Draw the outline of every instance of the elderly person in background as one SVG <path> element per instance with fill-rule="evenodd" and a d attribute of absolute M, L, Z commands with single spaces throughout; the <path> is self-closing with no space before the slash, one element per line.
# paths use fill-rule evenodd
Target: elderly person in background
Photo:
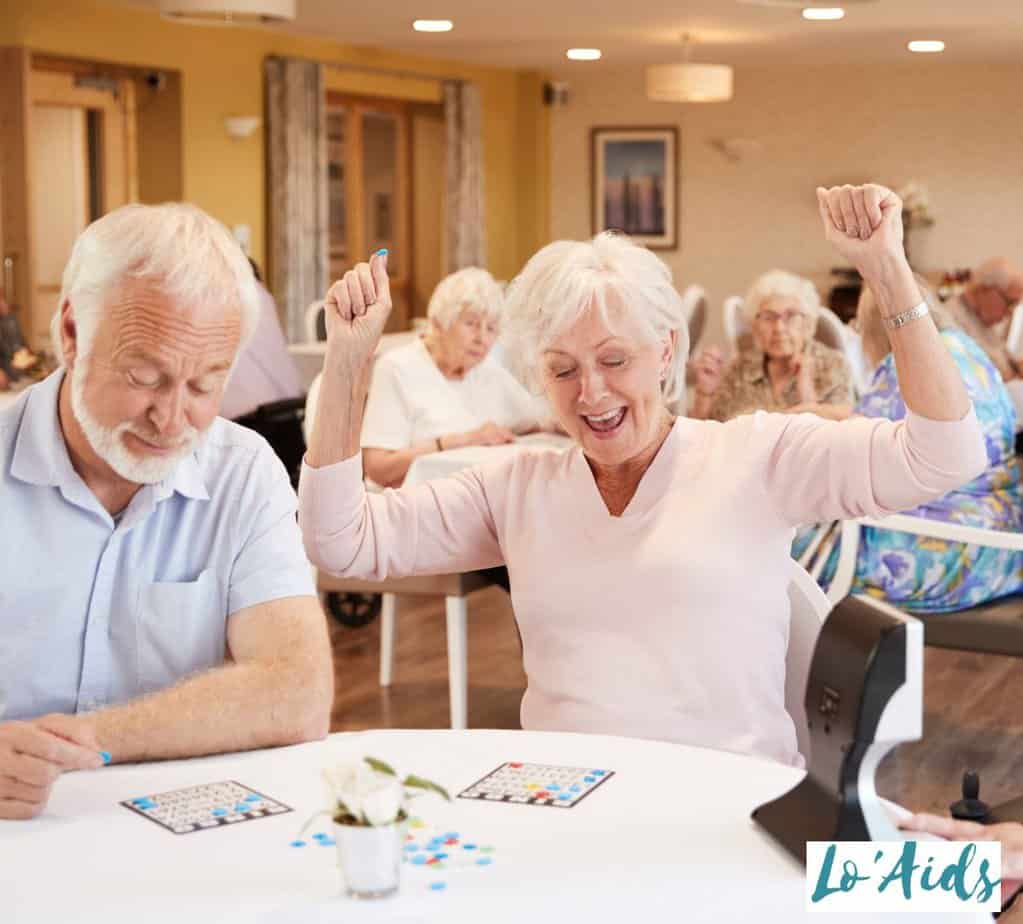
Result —
<path fill-rule="evenodd" d="M 811 282 L 789 272 L 773 270 L 757 278 L 744 301 L 743 310 L 752 334 L 752 347 L 741 350 L 731 366 L 726 369 L 719 351 L 705 351 L 696 361 L 696 395 L 691 416 L 700 419 L 726 420 L 758 410 L 789 412 L 798 411 L 808 404 L 850 405 L 852 398 L 851 371 L 841 353 L 817 341 L 814 336 L 820 307 L 819 295 Z"/>
<path fill-rule="evenodd" d="M 1012 309 L 1023 297 L 1023 271 L 1013 265 L 1004 257 L 995 257 L 984 262 L 972 271 L 969 284 L 959 297 L 952 300 L 945 306 L 955 323 L 979 345 L 989 356 L 1006 383 L 1019 378 L 1022 370 L 1017 358 L 1010 355 L 1005 342 Z"/>
<path fill-rule="evenodd" d="M 62 367 L 0 414 L 0 488 L 4 523 L 0 542 L 0 818 L 28 818 L 41 812 L 61 771 L 100 767 L 104 762 L 176 758 L 301 742 L 326 735 L 332 699 L 332 668 L 324 625 L 295 521 L 296 500 L 283 467 L 262 437 L 216 416 L 230 366 L 257 323 L 259 299 L 246 258 L 224 227 L 194 206 L 123 206 L 87 227 L 74 243 L 51 332 Z"/>
<path fill-rule="evenodd" d="M 375 363 L 361 433 L 365 474 L 379 486 L 400 486 L 413 460 L 420 455 L 474 445 L 487 446 L 512 442 L 516 435 L 539 429 L 537 405 L 526 390 L 490 353 L 499 331 L 503 302 L 502 289 L 487 271 L 472 267 L 455 272 L 441 281 L 432 295 L 427 310 L 429 326 L 424 338 L 383 354 Z"/>
<path fill-rule="evenodd" d="M 925 540 L 903 532 L 867 527 L 861 530 L 853 591 L 878 597 L 916 615 L 954 611 L 1023 591 L 1023 553 L 941 540 Z M 1016 533 L 1023 529 L 1023 494 L 1014 446 L 1016 414 L 1007 389 L 988 355 L 968 336 L 948 321 L 928 285 L 918 277 L 944 342 L 963 379 L 985 437 L 987 467 L 978 478 L 907 513 L 927 519 Z M 870 418 L 905 419 L 908 410 L 899 385 L 896 363 L 876 299 L 870 287 L 863 287 L 857 317 L 866 357 L 874 369 L 869 384 L 851 413 Z M 837 564 L 840 544 L 834 544 L 819 578 L 824 587 L 831 583 Z M 799 558 L 812 538 L 813 530 L 802 531 L 794 543 L 793 554 Z M 840 408 L 826 407 L 811 409 L 824 416 L 838 416 Z"/>
<path fill-rule="evenodd" d="M 264 285 L 257 265 L 250 257 L 249 262 L 255 279 L 260 305 L 259 319 L 252 336 L 237 357 L 221 398 L 220 415 L 229 419 L 239 419 L 266 404 L 302 396 L 304 391 L 298 369 L 287 347 L 287 341 L 281 326 L 276 303 L 272 295 Z"/>
<path fill-rule="evenodd" d="M 506 314 L 510 342 L 529 382 L 543 389 L 562 427 L 577 443 L 569 451 L 525 453 L 417 486 L 372 495 L 364 490 L 358 433 L 373 353 L 391 306 L 384 260 L 377 255 L 334 285 L 327 298 L 328 344 L 324 370 L 325 386 L 300 484 L 300 521 L 310 559 L 329 573 L 376 580 L 405 575 L 466 571 L 507 562 L 528 680 L 521 713 L 523 728 L 626 735 L 720 748 L 798 764 L 795 729 L 784 703 L 785 657 L 789 631 L 788 558 L 793 526 L 830 517 L 882 515 L 922 503 L 975 476 L 985 467 L 984 440 L 958 372 L 928 317 L 903 252 L 899 198 L 880 186 L 817 190 L 826 236 L 882 292 L 910 414 L 900 424 L 876 419 L 832 423 L 811 415 L 755 413 L 722 424 L 672 416 L 665 405 L 681 396 L 688 342 L 682 301 L 663 262 L 622 236 L 600 235 L 591 242 L 555 242 L 534 256 L 511 286 Z"/>

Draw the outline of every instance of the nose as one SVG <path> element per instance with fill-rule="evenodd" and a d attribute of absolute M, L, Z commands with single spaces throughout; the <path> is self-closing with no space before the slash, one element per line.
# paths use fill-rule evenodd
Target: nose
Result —
<path fill-rule="evenodd" d="M 608 391 L 604 377 L 598 370 L 592 369 L 581 372 L 579 402 L 585 409 L 596 409 L 600 401 L 607 395 Z"/>
<path fill-rule="evenodd" d="M 183 434 L 186 428 L 186 403 L 185 386 L 178 388 L 169 388 L 161 391 L 156 397 L 149 411 L 149 421 L 160 436 L 165 439 L 171 440 Z"/>

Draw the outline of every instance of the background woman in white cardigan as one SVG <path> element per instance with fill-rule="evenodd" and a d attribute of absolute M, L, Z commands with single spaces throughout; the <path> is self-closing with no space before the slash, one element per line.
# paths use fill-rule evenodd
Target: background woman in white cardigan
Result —
<path fill-rule="evenodd" d="M 527 380 L 542 386 L 558 421 L 578 446 L 565 452 L 528 453 L 410 488 L 368 496 L 363 487 L 359 436 L 372 355 L 391 306 L 384 261 L 379 254 L 334 285 L 327 297 L 328 345 L 321 402 L 300 484 L 300 521 L 309 557 L 320 569 L 364 578 L 471 570 L 508 563 L 528 682 L 521 712 L 523 727 L 628 735 L 716 747 L 799 764 L 794 726 L 784 707 L 784 661 L 788 635 L 789 545 L 794 525 L 831 518 L 886 514 L 918 504 L 976 476 L 986 463 L 982 436 L 961 379 L 927 313 L 902 250 L 899 198 L 880 186 L 817 191 L 827 237 L 870 283 L 887 318 L 909 415 L 903 422 L 864 419 L 835 423 L 809 415 L 757 414 L 722 423 L 671 417 L 665 405 L 680 396 L 688 343 L 681 301 L 666 266 L 652 254 L 617 236 L 551 244 L 532 258 L 509 291 L 505 320 Z"/>

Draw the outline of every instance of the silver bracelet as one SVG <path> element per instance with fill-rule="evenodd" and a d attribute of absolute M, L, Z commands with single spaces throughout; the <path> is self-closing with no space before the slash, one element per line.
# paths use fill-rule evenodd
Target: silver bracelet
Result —
<path fill-rule="evenodd" d="M 908 310 L 889 318 L 883 319 L 886 326 L 891 329 L 898 329 L 910 322 L 927 316 L 930 313 L 926 302 L 920 302 L 919 304 Z"/>

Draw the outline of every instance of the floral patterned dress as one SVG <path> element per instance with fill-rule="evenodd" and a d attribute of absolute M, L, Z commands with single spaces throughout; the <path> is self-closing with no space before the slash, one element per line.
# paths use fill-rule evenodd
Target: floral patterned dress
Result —
<path fill-rule="evenodd" d="M 863 528 L 852 593 L 864 593 L 888 601 L 909 612 L 920 614 L 947 612 L 975 606 L 1003 596 L 1023 592 L 1023 553 L 920 537 L 877 528 Z M 989 464 L 987 471 L 973 481 L 911 511 L 908 515 L 963 525 L 1015 532 L 1023 528 L 1023 500 L 1019 469 L 1014 452 L 1016 413 L 1003 381 L 986 353 L 962 331 L 950 329 L 941 334 L 964 380 L 984 432 Z M 896 420 L 904 418 L 907 410 L 900 392 L 893 356 L 889 354 L 879 365 L 853 413 Z M 826 587 L 833 577 L 838 557 L 837 547 L 833 549 L 819 581 Z M 797 557 L 807 546 L 814 530 L 800 532 L 792 549 Z"/>

